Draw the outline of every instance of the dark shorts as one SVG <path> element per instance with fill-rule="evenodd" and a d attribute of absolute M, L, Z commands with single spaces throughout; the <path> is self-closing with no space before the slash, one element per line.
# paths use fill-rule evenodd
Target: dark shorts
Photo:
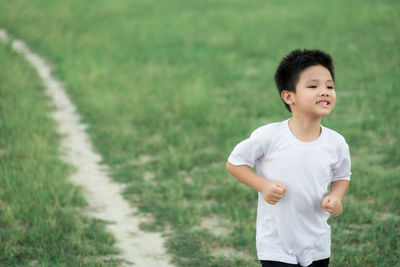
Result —
<path fill-rule="evenodd" d="M 290 264 L 282 262 L 274 261 L 265 261 L 261 260 L 262 267 L 297 267 L 302 265 L 296 264 Z M 312 262 L 312 264 L 306 267 L 328 267 L 329 263 L 329 258 L 325 259 Z"/>

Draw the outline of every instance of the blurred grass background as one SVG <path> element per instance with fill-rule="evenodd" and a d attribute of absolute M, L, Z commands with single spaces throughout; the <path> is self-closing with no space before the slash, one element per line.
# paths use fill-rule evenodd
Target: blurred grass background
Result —
<path fill-rule="evenodd" d="M 323 120 L 323 124 L 340 132 L 349 142 L 353 161 L 351 186 L 344 203 L 345 214 L 329 221 L 333 230 L 331 266 L 394 266 L 399 263 L 400 235 L 399 124 L 400 95 L 396 86 L 400 80 L 399 62 L 400 4 L 395 1 L 220 1 L 191 1 L 175 0 L 159 2 L 149 0 L 87 1 L 8 1 L 0 0 L 0 25 L 14 37 L 23 39 L 38 53 L 54 64 L 56 76 L 61 79 L 89 127 L 88 131 L 106 163 L 110 165 L 115 179 L 128 185 L 126 197 L 144 213 L 151 213 L 155 222 L 141 226 L 144 230 L 165 232 L 169 251 L 178 266 L 256 266 L 255 237 L 256 192 L 240 184 L 225 171 L 225 162 L 235 144 L 249 135 L 253 129 L 266 123 L 290 117 L 280 100 L 273 81 L 273 74 L 281 58 L 295 48 L 318 48 L 330 53 L 334 58 L 338 102 L 332 115 Z M 1 135 L 23 143 L 39 132 L 54 135 L 54 126 L 47 127 L 45 122 L 36 123 L 35 128 L 25 134 L 17 130 L 28 122 L 16 116 L 34 107 L 20 105 L 16 114 L 3 112 L 5 97 L 17 93 L 3 85 L 25 77 L 25 83 L 14 86 L 22 92 L 15 95 L 15 99 L 32 99 L 31 90 L 41 91 L 30 82 L 37 79 L 24 67 L 21 73 L 9 70 L 8 65 L 17 60 L 11 51 L 3 49 L 1 92 L 2 118 Z M 18 193 L 6 183 L 2 188 L 2 219 L 6 209 L 16 213 L 20 204 L 15 204 L 8 195 Z M 14 170 L 19 157 L 0 155 L 1 164 L 1 182 L 12 180 L 6 170 Z M 5 249 L 0 259 L 6 264 L 23 263 L 24 257 L 35 259 L 34 255 L 12 256 Z M 50 259 L 68 263 L 65 257 L 53 253 L 50 245 L 42 248 Z M 55 141 L 46 148 L 54 150 L 50 157 L 43 152 L 34 157 L 40 160 L 57 158 Z M 8 139 L 2 137 L 2 146 L 11 151 L 18 148 Z M 42 162 L 43 173 L 34 174 L 43 177 L 54 165 Z M 30 100 L 45 111 L 49 109 L 44 101 Z M 18 247 L 10 241 L 4 241 L 0 247 Z M 29 222 L 31 214 L 24 212 L 21 222 Z M 104 237 L 96 241 L 100 247 L 109 238 Z M 64 165 L 60 178 L 66 177 L 67 169 Z M 21 173 L 15 173 L 15 178 L 28 179 Z M 70 235 L 65 227 L 59 226 L 66 236 Z M 14 231 L 14 226 L 10 225 L 7 231 Z M 12 119 L 15 124 L 5 126 Z M 98 255 L 109 253 L 98 251 Z"/>

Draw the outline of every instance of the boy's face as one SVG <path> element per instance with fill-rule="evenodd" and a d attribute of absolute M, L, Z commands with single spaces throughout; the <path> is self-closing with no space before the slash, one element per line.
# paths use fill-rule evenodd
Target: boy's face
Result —
<path fill-rule="evenodd" d="M 312 118 L 326 116 L 334 109 L 336 102 L 336 96 L 334 88 L 334 83 L 330 72 L 324 67 L 320 65 L 314 65 L 316 66 L 311 66 L 303 70 L 300 74 L 299 80 L 296 86 L 296 92 L 290 92 L 292 102 L 290 106 L 293 114 L 298 113 L 296 114 L 308 116 Z"/>

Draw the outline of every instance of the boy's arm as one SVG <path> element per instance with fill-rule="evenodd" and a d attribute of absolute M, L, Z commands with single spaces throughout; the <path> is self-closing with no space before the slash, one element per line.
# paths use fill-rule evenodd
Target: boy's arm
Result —
<path fill-rule="evenodd" d="M 331 191 L 330 195 L 334 195 L 337 197 L 341 200 L 342 200 L 349 186 L 349 181 L 347 180 L 338 180 L 330 184 Z"/>
<path fill-rule="evenodd" d="M 322 204 L 322 208 L 326 211 L 327 211 L 332 215 L 330 216 L 336 217 L 340 215 L 343 211 L 342 203 L 341 203 L 344 196 L 349 186 L 349 181 L 345 180 L 338 180 L 330 184 L 331 190 L 330 194 L 324 197 Z"/>
<path fill-rule="evenodd" d="M 286 191 L 286 187 L 282 184 L 278 182 L 266 180 L 254 172 L 249 166 L 245 165 L 234 165 L 227 161 L 226 168 L 235 178 L 241 182 L 263 194 L 264 200 L 270 204 L 276 204 L 284 195 Z"/>

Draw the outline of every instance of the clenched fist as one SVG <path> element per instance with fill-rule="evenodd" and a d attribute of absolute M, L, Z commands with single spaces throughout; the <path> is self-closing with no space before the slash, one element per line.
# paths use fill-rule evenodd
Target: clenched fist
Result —
<path fill-rule="evenodd" d="M 340 215 L 343 211 L 342 202 L 341 204 L 341 199 L 336 196 L 330 194 L 326 196 L 325 196 L 322 202 L 322 207 L 324 210 L 329 212 L 331 216 L 336 217 Z"/>
<path fill-rule="evenodd" d="M 286 187 L 282 184 L 280 182 L 272 181 L 266 181 L 266 182 L 262 188 L 261 192 L 265 201 L 270 204 L 274 205 L 275 204 L 285 195 L 286 191 Z"/>

